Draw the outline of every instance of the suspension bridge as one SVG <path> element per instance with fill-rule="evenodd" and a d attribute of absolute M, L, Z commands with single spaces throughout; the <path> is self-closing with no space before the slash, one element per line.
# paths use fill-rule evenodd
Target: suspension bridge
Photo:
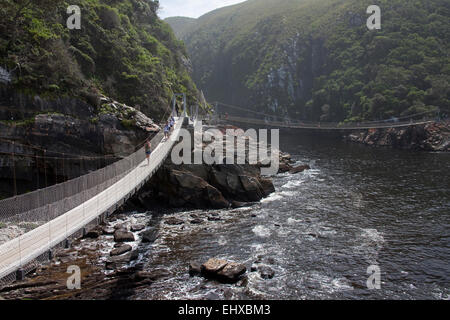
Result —
<path fill-rule="evenodd" d="M 71 180 L 32 192 L 6 199 L 0 201 L 0 224 L 7 225 L 17 225 L 23 223 L 30 223 L 37 225 L 32 230 L 0 245 L 0 284 L 8 283 L 16 280 L 20 280 L 40 263 L 45 262 L 52 258 L 54 247 L 69 247 L 71 240 L 82 236 L 91 228 L 97 225 L 114 212 L 139 190 L 157 171 L 163 164 L 179 137 L 181 128 L 190 123 L 187 113 L 186 100 L 184 96 L 184 109 L 179 117 L 174 102 L 172 111 L 175 121 L 173 130 L 169 138 L 165 139 L 160 131 L 151 141 L 153 151 L 147 164 L 144 146 L 132 154 L 103 168 Z"/>
<path fill-rule="evenodd" d="M 255 111 L 225 103 L 215 102 L 214 116 L 218 122 L 244 124 L 278 128 L 297 129 L 320 130 L 346 131 L 391 128 L 399 128 L 427 124 L 439 121 L 439 111 L 431 111 L 414 114 L 403 117 L 382 120 L 362 122 L 351 122 L 347 123 L 339 122 L 314 122 L 267 114 L 262 112 Z M 236 112 L 251 114 L 250 116 L 235 116 Z M 234 111 L 231 115 L 224 111 L 228 109 Z"/>
<path fill-rule="evenodd" d="M 103 168 L 71 180 L 48 187 L 0 201 L 0 224 L 8 224 L 33 223 L 37 225 L 30 231 L 0 245 L 0 284 L 23 278 L 25 274 L 36 268 L 39 263 L 47 261 L 52 257 L 52 248 L 70 245 L 70 240 L 82 236 L 92 227 L 97 225 L 114 212 L 139 190 L 153 176 L 166 160 L 179 136 L 182 127 L 190 123 L 186 103 L 186 96 L 182 94 L 183 100 L 183 110 L 179 117 L 176 108 L 176 95 L 173 100 L 172 115 L 176 119 L 174 129 L 169 139 L 163 139 L 163 132 L 158 133 L 151 141 L 153 148 L 148 165 L 145 159 L 144 146 L 132 154 Z M 255 117 L 234 116 L 219 112 L 217 103 L 212 120 L 227 123 L 235 123 L 298 129 L 331 130 L 347 130 L 381 128 L 403 127 L 433 122 L 437 120 L 423 117 L 415 120 L 410 116 L 407 120 L 398 118 L 395 122 L 378 121 L 353 124 L 313 122 L 283 118 L 229 105 L 225 106 L 256 115 Z M 198 106 L 191 108 L 189 114 L 194 124 L 198 117 Z"/>

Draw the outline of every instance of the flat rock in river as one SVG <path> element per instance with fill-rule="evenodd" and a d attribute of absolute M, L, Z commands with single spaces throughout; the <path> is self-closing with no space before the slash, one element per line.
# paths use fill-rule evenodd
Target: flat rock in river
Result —
<path fill-rule="evenodd" d="M 159 236 L 159 234 L 158 230 L 154 229 L 152 230 L 150 230 L 143 232 L 142 237 L 142 242 L 145 243 L 152 243 L 156 241 Z"/>
<path fill-rule="evenodd" d="M 302 166 L 298 166 L 289 171 L 290 174 L 295 174 L 303 172 L 303 171 L 311 169 L 309 165 L 300 165 Z"/>
<path fill-rule="evenodd" d="M 143 224 L 134 224 L 136 225 L 132 225 L 130 229 L 131 229 L 132 232 L 136 232 L 141 231 L 145 229 L 145 225 Z"/>
<path fill-rule="evenodd" d="M 242 275 L 246 273 L 246 267 L 242 264 L 231 262 L 233 263 L 229 263 L 220 271 L 216 274 L 226 282 L 235 282 L 240 279 L 238 278 Z"/>
<path fill-rule="evenodd" d="M 220 259 L 212 258 L 211 258 L 201 266 L 201 269 L 202 273 L 207 274 L 215 274 L 222 270 L 228 263 L 228 261 Z"/>
<path fill-rule="evenodd" d="M 129 245 L 123 245 L 119 247 L 112 250 L 110 253 L 111 256 L 118 256 L 123 254 L 132 250 L 132 247 Z"/>
<path fill-rule="evenodd" d="M 131 242 L 135 241 L 135 238 L 133 233 L 120 230 L 116 230 L 114 234 L 114 241 L 117 242 Z"/>
<path fill-rule="evenodd" d="M 166 224 L 171 225 L 180 225 L 184 223 L 184 221 L 180 219 L 173 217 L 169 218 L 165 221 Z"/>

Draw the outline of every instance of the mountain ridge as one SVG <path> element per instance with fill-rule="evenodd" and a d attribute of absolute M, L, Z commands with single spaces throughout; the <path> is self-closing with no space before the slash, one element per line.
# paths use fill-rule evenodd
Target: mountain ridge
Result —
<path fill-rule="evenodd" d="M 359 121 L 384 119 L 437 110 L 448 114 L 450 103 L 449 83 L 450 79 L 449 41 L 450 27 L 450 4 L 442 0 L 435 0 L 424 3 L 403 0 L 383 1 L 349 0 L 323 0 L 319 1 L 303 0 L 250 0 L 233 6 L 215 10 L 202 16 L 187 28 L 181 38 L 185 43 L 194 68 L 193 77 L 198 87 L 203 90 L 207 98 L 256 110 L 288 117 L 319 121 Z M 382 29 L 370 31 L 366 26 L 368 5 L 378 4 L 382 10 Z"/>

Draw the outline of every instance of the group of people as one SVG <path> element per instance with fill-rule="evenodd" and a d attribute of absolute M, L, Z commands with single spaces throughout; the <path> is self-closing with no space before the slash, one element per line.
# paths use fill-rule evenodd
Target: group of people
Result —
<path fill-rule="evenodd" d="M 175 124 L 175 120 L 173 116 L 172 116 L 168 121 L 164 128 L 164 135 L 166 140 L 167 140 L 169 136 L 171 131 L 172 131 Z M 145 152 L 147 160 L 147 164 L 149 165 L 151 152 L 151 143 L 150 138 L 148 138 L 145 143 Z"/>
<path fill-rule="evenodd" d="M 175 120 L 173 116 L 172 116 L 167 123 L 164 128 L 164 133 L 165 139 L 168 139 L 169 135 L 173 128 L 175 124 Z"/>

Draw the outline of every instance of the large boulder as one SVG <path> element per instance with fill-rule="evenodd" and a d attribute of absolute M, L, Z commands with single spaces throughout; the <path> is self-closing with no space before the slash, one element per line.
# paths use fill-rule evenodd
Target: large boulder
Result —
<path fill-rule="evenodd" d="M 133 233 L 125 231 L 120 230 L 116 230 L 114 233 L 114 241 L 117 242 L 131 242 L 135 241 L 135 238 Z"/>
<path fill-rule="evenodd" d="M 228 261 L 220 259 L 212 258 L 206 262 L 202 264 L 201 269 L 202 273 L 206 275 L 215 275 L 225 267 L 228 263 Z"/>
<path fill-rule="evenodd" d="M 306 170 L 310 170 L 311 169 L 309 165 L 302 165 L 298 166 L 289 171 L 290 174 L 295 174 L 300 173 Z"/>
<path fill-rule="evenodd" d="M 119 247 L 114 249 L 110 252 L 110 256 L 118 256 L 123 254 L 132 250 L 132 247 L 129 245 L 123 245 Z"/>
<path fill-rule="evenodd" d="M 207 278 L 214 279 L 224 283 L 234 283 L 238 281 L 241 277 L 247 271 L 245 265 L 234 262 L 229 262 L 223 259 L 211 258 L 200 266 L 200 271 L 203 276 Z M 198 274 L 198 263 L 191 263 L 189 268 L 189 272 L 192 276 Z"/>
<path fill-rule="evenodd" d="M 153 229 L 151 230 L 145 231 L 142 235 L 142 242 L 145 243 L 151 243 L 155 242 L 158 238 L 159 237 L 159 233 L 157 229 Z"/>
<path fill-rule="evenodd" d="M 261 176 L 261 168 L 257 165 L 250 165 L 247 159 L 245 164 L 215 164 L 211 165 L 203 164 L 186 164 L 176 165 L 171 162 L 171 157 L 168 157 L 164 164 L 140 192 L 137 198 L 143 207 L 153 208 L 155 204 L 163 203 L 171 207 L 218 208 L 229 208 L 235 202 L 248 203 L 258 201 L 275 191 L 272 181 Z M 292 160 L 288 154 L 282 154 L 283 160 L 288 163 Z M 193 150 L 191 150 L 191 158 L 193 158 Z"/>
<path fill-rule="evenodd" d="M 220 271 L 216 274 L 224 281 L 233 283 L 238 281 L 241 275 L 245 274 L 246 272 L 246 267 L 242 264 L 231 262 L 233 263 L 229 263 Z"/>

